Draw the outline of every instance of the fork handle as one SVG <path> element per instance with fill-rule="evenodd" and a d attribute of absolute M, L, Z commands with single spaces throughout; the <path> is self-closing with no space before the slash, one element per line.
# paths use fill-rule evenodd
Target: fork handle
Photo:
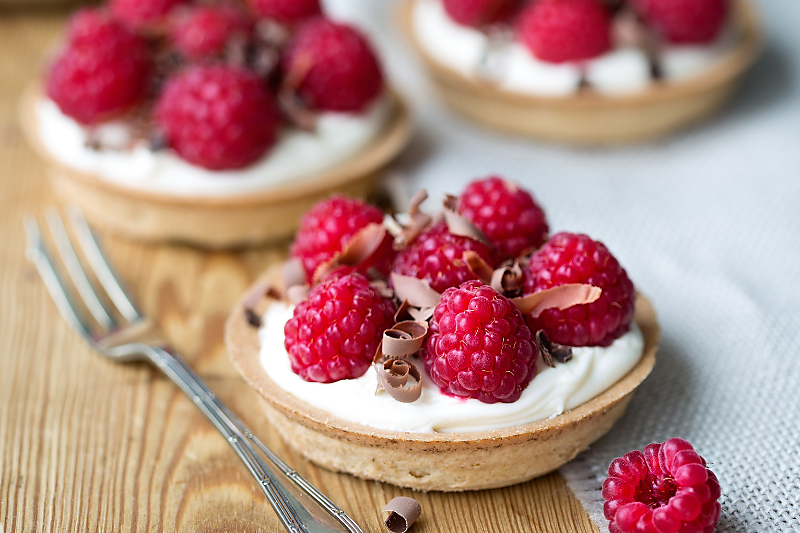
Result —
<path fill-rule="evenodd" d="M 158 347 L 150 347 L 146 354 L 151 361 L 186 393 L 227 440 L 258 483 L 286 530 L 292 533 L 307 533 L 307 529 L 298 516 L 296 506 L 303 506 L 300 502 L 290 496 L 288 489 L 282 484 L 268 464 L 264 462 L 249 442 L 247 434 L 253 435 L 240 420 L 236 419 L 237 425 L 231 417 L 231 412 L 189 366 L 178 356 Z"/>

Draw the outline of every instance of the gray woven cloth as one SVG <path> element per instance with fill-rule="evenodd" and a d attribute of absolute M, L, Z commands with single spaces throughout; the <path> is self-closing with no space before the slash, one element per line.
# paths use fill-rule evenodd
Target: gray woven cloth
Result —
<path fill-rule="evenodd" d="M 590 512 L 602 505 L 597 489 L 612 458 L 677 435 L 690 441 L 711 464 L 722 485 L 720 532 L 800 531 L 800 267 L 800 0 L 764 0 L 757 2 L 769 32 L 767 49 L 727 112 L 713 121 L 668 140 L 620 149 L 580 150 L 516 139 L 487 132 L 458 118 L 440 104 L 397 27 L 396 4 L 385 0 L 330 0 L 332 14 L 359 22 L 377 43 L 394 84 L 413 102 L 418 120 L 418 134 L 395 168 L 407 178 L 408 190 L 426 186 L 433 196 L 462 190 L 467 180 L 497 172 L 530 188 L 548 213 L 551 229 L 584 232 L 605 243 L 625 267 L 639 289 L 655 303 L 664 336 L 655 371 L 639 389 L 626 415 L 612 431 L 563 471 L 575 493 L 581 497 Z M 595 514 L 602 531 L 605 526 L 601 511 Z"/>

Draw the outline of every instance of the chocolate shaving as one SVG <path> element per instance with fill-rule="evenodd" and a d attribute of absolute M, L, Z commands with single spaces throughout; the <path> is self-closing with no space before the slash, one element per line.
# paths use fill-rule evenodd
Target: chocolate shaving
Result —
<path fill-rule="evenodd" d="M 420 517 L 422 509 L 420 503 L 413 499 L 408 497 L 396 497 L 389 502 L 382 511 L 390 513 L 384 522 L 387 528 L 393 533 L 406 533 L 408 530 L 416 521 Z"/>
<path fill-rule="evenodd" d="M 428 331 L 428 327 L 427 323 L 423 323 L 412 320 L 408 320 L 397 323 L 391 328 L 387 330 L 383 333 L 381 352 L 387 357 L 406 357 L 419 351 L 426 335 Z"/>
<path fill-rule="evenodd" d="M 523 290 L 524 278 L 522 268 L 519 261 L 515 261 L 511 264 L 504 265 L 493 271 L 491 280 L 489 284 L 497 291 L 506 296 L 511 298 L 519 296 Z"/>
<path fill-rule="evenodd" d="M 306 300 L 310 291 L 310 286 L 303 284 L 305 285 L 294 285 L 286 289 L 286 297 L 289 302 L 293 305 L 297 305 L 302 302 Z"/>
<path fill-rule="evenodd" d="M 441 295 L 429 286 L 428 282 L 412 276 L 403 275 L 392 272 L 390 275 L 391 284 L 398 299 L 407 301 L 409 305 L 420 309 L 424 308 L 435 307 L 439 302 Z"/>
<path fill-rule="evenodd" d="M 462 256 L 463 259 L 470 271 L 484 284 L 491 285 L 494 273 L 494 269 L 479 255 L 475 252 L 470 250 L 464 252 Z"/>
<path fill-rule="evenodd" d="M 252 326 L 259 329 L 262 324 L 261 318 L 259 316 L 254 310 L 249 307 L 245 307 L 244 312 L 248 323 Z"/>
<path fill-rule="evenodd" d="M 314 111 L 310 109 L 307 105 L 294 90 L 283 87 L 279 90 L 277 99 L 280 108 L 283 114 L 291 124 L 304 131 L 311 132 L 315 131 L 317 126 L 318 116 Z"/>
<path fill-rule="evenodd" d="M 591 303 L 597 300 L 602 293 L 602 289 L 588 284 L 567 284 L 520 297 L 511 299 L 523 314 L 529 314 L 535 318 L 545 310 L 551 308 L 566 309 L 573 306 Z"/>
<path fill-rule="evenodd" d="M 616 46 L 620 48 L 631 47 L 642 49 L 646 54 L 651 62 L 656 61 L 659 47 L 659 40 L 656 34 L 646 26 L 632 9 L 625 8 L 615 15 L 612 27 L 612 38 Z"/>
<path fill-rule="evenodd" d="M 555 367 L 554 360 L 560 363 L 565 363 L 572 359 L 573 355 L 571 347 L 552 342 L 546 335 L 543 330 L 538 330 L 535 335 L 535 341 L 540 350 L 544 363 L 551 367 Z"/>
<path fill-rule="evenodd" d="M 413 363 L 401 358 L 390 358 L 382 361 L 378 360 L 374 364 L 376 371 L 379 387 L 384 389 L 390 397 L 402 403 L 411 403 L 420 398 L 422 391 L 422 386 L 421 373 Z M 409 374 L 416 382 L 410 387 L 406 387 Z M 384 359 L 382 355 L 380 345 L 375 359 Z"/>
<path fill-rule="evenodd" d="M 370 283 L 373 288 L 375 288 L 380 295 L 385 298 L 394 298 L 394 292 L 389 286 L 387 281 L 383 279 L 373 279 Z M 370 277 L 375 277 L 375 275 L 380 273 L 376 272 L 374 273 L 370 272 Z"/>
<path fill-rule="evenodd" d="M 301 259 L 294 257 L 296 258 L 291 258 L 284 262 L 282 266 L 282 278 L 284 286 L 288 288 L 295 285 L 303 285 L 307 283 L 307 278 L 304 266 Z"/>
<path fill-rule="evenodd" d="M 426 189 L 421 189 L 410 199 L 408 213 L 409 221 L 395 237 L 393 245 L 395 250 L 403 250 L 421 234 L 425 229 L 431 225 L 434 218 L 420 210 L 420 206 L 428 197 Z"/>
<path fill-rule="evenodd" d="M 443 204 L 443 215 L 451 234 L 471 238 L 492 246 L 485 235 L 470 221 L 458 212 L 457 208 L 458 198 L 447 194 Z"/>
<path fill-rule="evenodd" d="M 382 244 L 387 234 L 385 226 L 381 223 L 371 223 L 361 229 L 354 235 L 343 249 L 328 261 L 319 265 L 314 273 L 313 280 L 314 284 L 321 282 L 337 269 L 343 266 L 350 266 L 355 267 L 372 257 Z"/>

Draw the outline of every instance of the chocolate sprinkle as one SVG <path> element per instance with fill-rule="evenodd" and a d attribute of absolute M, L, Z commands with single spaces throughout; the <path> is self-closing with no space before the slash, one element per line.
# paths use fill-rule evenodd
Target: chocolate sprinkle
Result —
<path fill-rule="evenodd" d="M 406 497 L 396 497 L 387 504 L 382 511 L 390 513 L 384 522 L 387 528 L 393 533 L 405 533 L 416 521 L 420 517 L 422 509 L 420 504 L 412 498 Z"/>
<path fill-rule="evenodd" d="M 571 347 L 551 342 L 543 330 L 538 330 L 535 335 L 535 341 L 540 350 L 544 363 L 551 367 L 555 367 L 554 361 L 561 363 L 565 363 L 572 359 L 573 355 Z"/>

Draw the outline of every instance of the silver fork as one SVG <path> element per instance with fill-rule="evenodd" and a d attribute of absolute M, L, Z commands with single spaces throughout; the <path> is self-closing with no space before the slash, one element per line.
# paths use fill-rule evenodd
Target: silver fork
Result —
<path fill-rule="evenodd" d="M 97 325 L 91 328 L 58 271 L 44 243 L 35 217 L 28 215 L 24 222 L 27 243 L 26 256 L 36 267 L 59 311 L 70 327 L 99 354 L 115 362 L 147 361 L 155 365 L 188 395 L 226 439 L 257 481 L 287 531 L 294 533 L 362 533 L 357 524 L 331 501 L 264 445 L 241 420 L 226 407 L 191 368 L 165 345 L 147 340 L 155 333 L 154 324 L 139 313 L 117 280 L 79 209 L 72 207 L 67 213 L 74 233 L 88 263 L 99 282 L 123 319 L 122 325 L 107 311 L 88 279 L 75 252 L 61 217 L 56 209 L 49 209 L 45 215 L 52 237 L 65 268 L 78 294 Z"/>

